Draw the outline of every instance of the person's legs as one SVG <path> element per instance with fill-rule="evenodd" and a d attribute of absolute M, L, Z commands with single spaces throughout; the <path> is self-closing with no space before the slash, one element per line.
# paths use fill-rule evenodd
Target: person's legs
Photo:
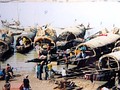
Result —
<path fill-rule="evenodd" d="M 39 76 L 39 80 L 42 80 L 42 73 L 40 71 Z"/>
<path fill-rule="evenodd" d="M 49 76 L 48 74 L 50 80 L 51 76 L 51 70 L 49 70 L 48 72 Z"/>
<path fill-rule="evenodd" d="M 45 80 L 47 80 L 48 76 L 48 72 L 45 72 Z"/>
<path fill-rule="evenodd" d="M 39 78 L 39 72 L 35 73 L 37 74 L 37 78 Z"/>
<path fill-rule="evenodd" d="M 31 90 L 28 88 L 23 88 L 23 90 Z"/>

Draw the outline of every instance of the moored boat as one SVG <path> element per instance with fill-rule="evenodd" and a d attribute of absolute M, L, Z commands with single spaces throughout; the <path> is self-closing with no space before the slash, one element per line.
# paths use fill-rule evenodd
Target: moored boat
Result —
<path fill-rule="evenodd" d="M 100 36 L 97 37 L 83 43 L 79 44 L 76 48 L 76 50 L 79 50 L 80 51 L 80 55 L 84 50 L 85 57 L 84 58 L 81 54 L 80 58 L 79 58 L 74 62 L 78 62 L 79 61 L 80 62 L 81 61 L 85 63 L 81 65 L 87 65 L 88 63 L 88 65 L 93 63 L 94 62 L 100 58 L 98 57 L 100 57 L 105 54 L 110 53 L 114 47 L 115 42 L 117 42 L 120 38 L 120 36 L 116 34 L 108 33 L 106 35 Z"/>
<path fill-rule="evenodd" d="M 26 31 L 19 36 L 17 37 L 16 42 L 16 51 L 21 53 L 25 53 L 29 51 L 31 48 L 32 50 L 34 38 L 36 34 L 36 30 L 31 30 L 33 31 Z"/>
<path fill-rule="evenodd" d="M 8 34 L 8 32 L 6 33 L 0 33 L 2 37 L 0 39 L 0 60 L 6 60 L 9 56 L 10 55 L 14 52 L 13 44 L 14 40 L 14 36 L 13 38 L 12 34 Z M 5 32 L 4 30 L 3 32 Z"/>
<path fill-rule="evenodd" d="M 99 69 L 103 69 L 101 70 L 107 69 L 112 70 L 113 69 L 120 70 L 120 51 L 114 51 L 116 52 L 112 52 L 108 54 L 106 54 L 100 57 L 98 64 Z"/>
<path fill-rule="evenodd" d="M 43 49 L 47 49 L 49 47 L 50 48 L 50 52 L 54 53 L 54 51 L 56 43 L 57 35 L 56 36 L 56 31 L 48 27 L 47 26 L 44 30 L 41 28 L 38 29 L 36 36 L 34 40 L 35 48 L 37 46 Z M 37 53 L 39 54 L 39 49 L 36 48 Z"/>
<path fill-rule="evenodd" d="M 20 30 L 24 31 L 24 28 L 20 26 L 19 22 L 12 23 L 12 24 L 6 21 L 2 20 L 1 21 L 2 25 L 5 27 L 10 28 L 8 29 Z"/>
<path fill-rule="evenodd" d="M 58 35 L 57 40 L 58 41 L 68 41 L 78 38 L 82 38 L 83 39 L 86 33 L 86 31 L 91 29 L 93 28 L 90 28 L 89 24 L 86 28 L 83 24 L 75 26 L 65 28 L 61 28 L 60 32 L 62 32 Z"/>

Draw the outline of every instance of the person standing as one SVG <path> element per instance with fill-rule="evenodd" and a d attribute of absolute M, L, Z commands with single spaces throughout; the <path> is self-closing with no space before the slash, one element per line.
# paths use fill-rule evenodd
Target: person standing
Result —
<path fill-rule="evenodd" d="M 51 56 L 50 51 L 48 51 L 47 56 L 47 62 L 45 63 L 51 62 Z"/>
<path fill-rule="evenodd" d="M 41 71 L 42 67 L 41 69 L 41 64 L 38 64 L 37 67 L 37 78 L 40 80 L 42 80 L 42 69 Z"/>
<path fill-rule="evenodd" d="M 27 74 L 23 80 L 23 90 L 30 90 L 30 83 L 28 77 L 28 76 Z"/>
<path fill-rule="evenodd" d="M 65 68 L 63 68 L 62 71 L 62 77 L 66 77 L 67 74 Z"/>
<path fill-rule="evenodd" d="M 69 63 L 68 58 L 66 56 L 64 57 L 65 59 L 66 68 L 68 69 Z"/>
<path fill-rule="evenodd" d="M 49 79 L 48 78 L 48 68 L 47 64 L 44 65 L 45 71 L 45 80 Z"/>
<path fill-rule="evenodd" d="M 93 84 L 94 80 L 93 75 L 94 75 L 92 71 L 90 78 L 90 80 Z"/>
<path fill-rule="evenodd" d="M 48 69 L 49 79 L 51 79 L 52 71 L 52 64 L 50 63 L 46 66 L 48 66 Z"/>
<path fill-rule="evenodd" d="M 37 63 L 35 67 L 35 72 L 37 79 L 38 77 L 39 74 L 38 73 L 38 68 L 39 64 Z"/>

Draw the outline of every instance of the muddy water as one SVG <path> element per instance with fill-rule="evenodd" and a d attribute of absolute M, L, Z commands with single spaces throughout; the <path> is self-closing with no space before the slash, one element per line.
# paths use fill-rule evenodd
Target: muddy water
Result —
<path fill-rule="evenodd" d="M 34 69 L 35 63 L 25 63 L 26 61 L 37 57 L 35 56 L 37 55 L 35 51 L 36 50 L 33 50 L 31 51 L 30 52 L 26 54 L 23 54 L 17 53 L 15 51 L 14 55 L 13 55 L 8 59 L 4 62 L 1 63 L 1 67 L 4 68 L 8 62 L 13 68 L 13 70 L 20 72 L 18 71 L 33 71 Z"/>
<path fill-rule="evenodd" d="M 22 54 L 15 52 L 10 58 L 3 62 L 1 62 L 1 68 L 5 68 L 7 63 L 8 63 L 12 66 L 14 71 L 17 72 L 34 72 L 35 71 L 35 67 L 36 63 L 32 62 L 26 63 L 27 60 L 31 60 L 32 59 L 37 58 L 37 54 L 34 48 L 33 50 L 29 52 L 26 54 Z M 53 69 L 61 72 L 62 68 L 66 66 L 64 65 L 58 65 L 57 67 L 56 62 L 52 62 L 53 66 Z M 75 66 L 76 65 L 69 65 L 69 68 L 71 68 Z"/>

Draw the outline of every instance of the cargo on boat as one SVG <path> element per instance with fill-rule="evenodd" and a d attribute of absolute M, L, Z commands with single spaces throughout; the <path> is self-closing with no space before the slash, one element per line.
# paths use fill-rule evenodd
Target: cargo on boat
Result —
<path fill-rule="evenodd" d="M 80 61 L 85 63 L 82 64 L 83 66 L 87 64 L 89 65 L 91 62 L 91 64 L 95 61 L 99 59 L 99 57 L 100 57 L 105 54 L 110 53 L 114 47 L 115 42 L 117 42 L 120 38 L 120 36 L 116 34 L 108 33 L 106 35 L 100 36 L 97 37 L 83 43 L 79 44 L 76 48 L 77 51 L 78 49 L 80 57 L 74 62 L 80 62 Z"/>

